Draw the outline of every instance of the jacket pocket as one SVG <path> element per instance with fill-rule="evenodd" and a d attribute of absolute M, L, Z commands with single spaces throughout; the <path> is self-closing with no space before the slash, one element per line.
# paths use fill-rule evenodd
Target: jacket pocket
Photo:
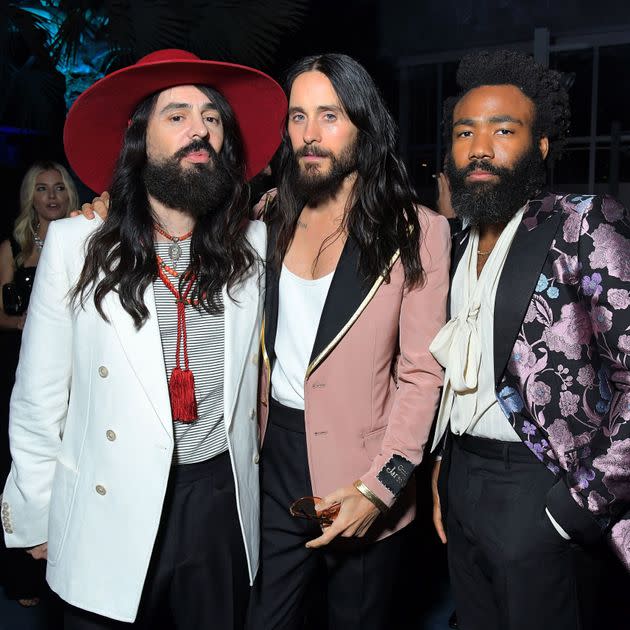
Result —
<path fill-rule="evenodd" d="M 79 474 L 57 461 L 52 487 L 50 502 L 48 536 L 48 563 L 55 565 L 62 552 L 68 528 L 69 519 L 72 509 Z"/>
<path fill-rule="evenodd" d="M 380 452 L 383 439 L 387 427 L 383 427 L 367 433 L 363 437 L 365 450 L 370 460 L 373 460 Z"/>

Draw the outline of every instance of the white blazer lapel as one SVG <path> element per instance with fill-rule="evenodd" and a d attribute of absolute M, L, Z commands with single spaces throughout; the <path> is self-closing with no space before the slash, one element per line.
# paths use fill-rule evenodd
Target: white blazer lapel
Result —
<path fill-rule="evenodd" d="M 258 277 L 255 272 L 231 291 L 231 297 L 227 295 L 226 287 L 223 288 L 224 315 L 225 319 L 224 370 L 224 405 L 226 430 L 229 430 L 237 399 L 239 389 L 250 350 L 252 337 L 259 313 L 259 292 Z"/>
<path fill-rule="evenodd" d="M 110 292 L 105 299 L 105 311 L 116 331 L 125 354 L 133 370 L 155 411 L 164 429 L 172 439 L 173 433 L 169 394 L 157 316 L 153 286 L 149 285 L 144 296 L 145 304 L 149 312 L 149 316 L 146 322 L 139 330 L 135 328 L 132 318 L 122 307 L 117 294 Z"/>

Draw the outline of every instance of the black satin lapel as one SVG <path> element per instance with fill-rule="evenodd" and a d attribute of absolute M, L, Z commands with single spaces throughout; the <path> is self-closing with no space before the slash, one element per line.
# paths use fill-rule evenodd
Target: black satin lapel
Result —
<path fill-rule="evenodd" d="M 528 230 L 523 223 L 520 224 L 509 251 L 497 289 L 494 313 L 494 362 L 495 382 L 498 383 L 504 371 L 539 278 L 543 266 L 545 262 L 553 239 L 558 229 L 562 215 L 561 212 L 556 212 L 533 229 Z"/>
<path fill-rule="evenodd" d="M 453 235 L 452 238 L 452 251 L 451 256 L 450 279 L 452 282 L 458 265 L 466 249 L 470 232 L 467 228 L 466 230 Z"/>
<path fill-rule="evenodd" d="M 447 315 L 449 319 L 452 317 L 451 308 L 451 290 L 454 276 L 458 265 L 466 249 L 470 232 L 467 228 L 466 230 L 452 235 L 451 259 L 449 291 L 447 305 Z"/>
<path fill-rule="evenodd" d="M 265 286 L 265 303 L 264 307 L 265 317 L 265 328 L 264 332 L 265 350 L 270 361 L 275 357 L 274 349 L 275 339 L 277 328 L 279 289 L 279 274 L 272 261 L 275 250 L 277 238 L 277 231 L 272 227 L 268 225 L 268 237 Z"/>
<path fill-rule="evenodd" d="M 348 237 L 338 263 L 325 301 L 316 336 L 309 364 L 325 349 L 352 316 L 370 291 L 372 283 L 361 282 L 358 275 L 359 249 L 356 243 L 352 238 Z"/>

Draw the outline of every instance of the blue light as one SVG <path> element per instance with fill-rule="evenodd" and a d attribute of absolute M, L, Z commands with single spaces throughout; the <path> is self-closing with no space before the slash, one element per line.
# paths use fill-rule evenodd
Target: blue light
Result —
<path fill-rule="evenodd" d="M 77 97 L 81 93 L 103 76 L 106 70 L 107 58 L 110 51 L 107 41 L 103 37 L 104 29 L 110 21 L 106 15 L 89 10 L 84 15 L 87 27 L 82 31 L 76 57 L 71 57 L 66 50 L 62 50 L 56 65 L 57 70 L 64 76 L 66 81 L 65 100 L 68 110 Z M 47 49 L 52 50 L 57 43 L 58 34 L 67 16 L 65 12 L 59 8 L 56 0 L 43 0 L 36 6 L 19 2 L 21 9 L 39 18 L 38 24 L 47 34 Z"/>

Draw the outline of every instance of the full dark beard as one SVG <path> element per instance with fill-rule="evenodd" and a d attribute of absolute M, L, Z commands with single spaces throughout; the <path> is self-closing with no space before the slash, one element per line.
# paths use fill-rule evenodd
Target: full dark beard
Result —
<path fill-rule="evenodd" d="M 148 193 L 167 207 L 180 210 L 198 218 L 221 209 L 229 199 L 232 187 L 232 181 L 225 165 L 209 143 L 199 140 L 179 151 L 171 157 L 161 161 L 148 160 L 144 170 L 143 177 Z M 210 156 L 210 162 L 203 164 L 193 164 L 188 168 L 182 167 L 180 161 L 188 152 L 207 150 Z"/>
<path fill-rule="evenodd" d="M 291 167 L 289 180 L 296 196 L 310 205 L 317 205 L 335 196 L 340 189 L 346 177 L 357 170 L 357 145 L 356 140 L 337 156 L 314 145 L 305 146 L 295 152 Z M 308 165 L 305 170 L 300 169 L 299 158 L 307 155 L 315 155 L 329 158 L 332 163 L 327 173 L 321 173 L 319 169 L 313 165 Z"/>
<path fill-rule="evenodd" d="M 472 227 L 485 225 L 506 224 L 527 201 L 540 191 L 545 181 L 545 166 L 543 158 L 538 147 L 533 145 L 517 162 L 512 168 L 497 167 L 484 160 L 475 161 L 462 169 L 456 169 L 451 153 L 447 156 L 445 171 L 449 179 L 452 205 L 455 213 Z M 499 176 L 498 182 L 468 182 L 465 177 L 477 168 Z"/>

